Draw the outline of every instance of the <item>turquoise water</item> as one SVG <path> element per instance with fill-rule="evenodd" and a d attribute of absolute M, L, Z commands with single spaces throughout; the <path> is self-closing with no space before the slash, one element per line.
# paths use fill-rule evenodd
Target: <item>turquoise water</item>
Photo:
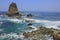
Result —
<path fill-rule="evenodd" d="M 20 35 L 23 34 L 24 32 L 30 31 L 31 29 L 25 29 L 28 28 L 27 24 L 28 24 L 28 22 L 20 22 L 18 23 L 18 22 L 13 22 L 13 21 L 8 20 L 10 18 L 6 16 L 0 16 L 0 40 L 18 40 L 18 38 L 17 37 L 14 37 L 15 35 Z M 60 13 L 46 13 L 44 14 L 44 13 L 40 13 L 38 12 L 38 13 L 35 13 L 36 12 L 32 13 L 34 16 L 33 19 L 36 19 L 41 21 L 40 23 L 32 23 L 33 25 L 32 26 L 36 27 L 36 28 L 40 27 L 42 25 L 46 27 L 54 27 L 54 28 L 60 28 Z M 10 37 L 7 37 L 10 34 L 10 35 L 13 35 L 13 37 L 11 38 Z M 7 35 L 5 38 L 4 37 L 1 38 L 1 36 Z M 27 13 L 25 13 L 26 15 Z M 42 20 L 44 20 L 42 21 Z M 4 34 L 2 35 L 2 34 Z M 4 20 L 3 19 L 4 19 Z M 14 34 L 14 35 L 13 34 Z M 9 39 L 10 38 L 10 39 Z M 16 38 L 17 38 L 17 39 Z M 19 39 L 20 40 L 20 39 Z"/>

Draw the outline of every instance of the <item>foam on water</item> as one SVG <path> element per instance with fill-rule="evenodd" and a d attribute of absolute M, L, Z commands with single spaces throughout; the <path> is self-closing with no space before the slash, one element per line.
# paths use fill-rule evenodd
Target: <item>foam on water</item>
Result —
<path fill-rule="evenodd" d="M 0 18 L 0 22 L 1 20 L 7 20 L 7 21 L 10 21 L 15 23 L 22 23 L 22 22 L 26 22 L 26 19 L 27 21 L 32 21 L 33 23 L 39 23 L 39 24 L 42 23 L 43 25 L 41 25 L 48 28 L 55 28 L 55 29 L 59 29 L 60 30 L 60 28 L 59 27 L 60 27 L 60 21 L 38 20 L 37 19 L 32 19 L 32 18 L 23 18 L 23 19 L 17 19 L 17 18 L 3 18 L 4 19 Z M 13 39 L 14 38 L 14 39 L 24 39 L 24 36 L 21 34 L 18 35 L 17 33 L 2 34 L 2 35 L 0 35 L 0 38 L 5 39 L 5 38 Z M 29 32 L 37 30 L 37 27 L 36 26 L 29 26 L 35 29 L 32 29 L 32 30 L 28 30 Z M 3 29 L 0 29 L 0 31 L 5 31 Z M 52 39 L 49 36 L 50 40 Z M 3 22 L 0 23 L 1 25 Z M 41 40 L 43 40 L 42 38 Z M 20 29 L 18 28 L 18 29 Z M 46 38 L 48 38 L 46 37 Z M 59 26 L 59 27 L 58 26 Z"/>
<path fill-rule="evenodd" d="M 26 22 L 26 19 L 28 21 L 32 21 L 34 23 L 42 23 L 45 27 L 49 28 L 53 28 L 60 29 L 60 21 L 56 21 L 44 20 L 40 20 L 29 18 L 18 19 L 16 18 L 8 18 L 6 17 L 2 19 L 0 16 L 0 20 L 7 20 L 12 22 L 19 23 Z M 58 28 L 58 26 L 59 26 L 59 27 Z"/>
<path fill-rule="evenodd" d="M 19 34 L 13 33 L 9 33 L 11 34 L 2 34 L 1 33 L 0 38 L 5 39 L 5 38 L 14 39 L 12 38 L 16 39 L 20 39 L 25 37 L 21 34 L 17 35 Z"/>
<path fill-rule="evenodd" d="M 24 40 L 30 40 L 28 39 L 32 40 L 32 37 L 27 39 L 25 39 L 23 35 L 19 34 L 21 35 L 17 35 L 16 33 L 11 33 L 9 34 L 5 34 L 0 36 L 0 38 L 4 40 L 4 39 L 9 38 L 6 40 L 11 40 L 9 39 L 14 40 L 19 40 L 17 39 Z M 41 36 L 40 40 L 53 40 L 53 38 L 48 35 L 44 35 L 46 36 Z"/>
<path fill-rule="evenodd" d="M 15 19 L 8 19 L 9 21 L 18 23 L 25 22 L 23 20 Z"/>
<path fill-rule="evenodd" d="M 50 28 L 60 29 L 58 26 L 60 26 L 60 21 L 54 21 L 44 20 L 40 20 L 28 18 L 19 19 L 15 18 L 13 19 L 12 17 L 11 19 L 8 18 L 4 20 L 10 20 L 8 21 L 19 23 L 26 22 L 26 20 L 31 21 L 34 23 L 42 23 L 45 27 Z"/>
<path fill-rule="evenodd" d="M 25 18 L 25 20 L 34 21 L 34 23 L 42 23 L 45 27 L 50 28 L 60 29 L 58 26 L 60 26 L 60 21 L 55 21 L 43 20 L 39 20 L 35 19 Z"/>

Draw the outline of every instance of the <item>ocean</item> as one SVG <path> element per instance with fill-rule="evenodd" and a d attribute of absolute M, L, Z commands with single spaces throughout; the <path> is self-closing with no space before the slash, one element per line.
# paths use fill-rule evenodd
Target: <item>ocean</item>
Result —
<path fill-rule="evenodd" d="M 30 32 L 34 30 L 32 29 L 28 29 L 28 25 L 26 25 L 30 22 L 26 22 L 16 18 L 10 18 L 3 14 L 5 14 L 4 12 L 0 12 L 0 14 L 1 14 L 3 15 L 0 15 L 0 40 L 19 40 L 19 39 L 17 38 L 21 38 L 20 39 L 21 40 L 23 40 L 23 35 L 21 35 L 25 32 Z M 35 28 L 36 31 L 40 26 L 48 27 L 46 28 L 52 28 L 59 29 L 60 31 L 60 12 L 21 12 L 26 15 L 30 13 L 34 16 L 31 18 L 25 17 L 25 18 L 34 20 L 36 21 L 32 23 L 32 27 Z M 19 36 L 19 35 L 20 35 L 21 36 Z M 42 40 L 43 40 L 43 39 L 42 38 Z M 51 40 L 52 40 L 52 39 L 51 38 Z"/>

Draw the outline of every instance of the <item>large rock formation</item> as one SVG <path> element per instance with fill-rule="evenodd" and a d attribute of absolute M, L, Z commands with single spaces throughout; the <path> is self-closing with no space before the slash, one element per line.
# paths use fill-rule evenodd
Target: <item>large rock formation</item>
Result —
<path fill-rule="evenodd" d="M 42 38 L 44 39 L 45 35 L 47 35 L 47 37 L 52 37 L 50 39 L 54 38 L 52 39 L 55 40 L 60 40 L 60 30 L 54 29 L 55 28 L 50 28 L 40 27 L 39 29 L 31 32 L 26 32 L 28 33 L 24 32 L 23 34 L 25 38 L 29 38 L 30 37 L 34 40 L 38 40 Z M 51 36 L 48 36 L 49 35 Z"/>
<path fill-rule="evenodd" d="M 19 15 L 18 9 L 15 3 L 12 2 L 9 7 L 7 15 L 9 16 L 18 15 Z"/>

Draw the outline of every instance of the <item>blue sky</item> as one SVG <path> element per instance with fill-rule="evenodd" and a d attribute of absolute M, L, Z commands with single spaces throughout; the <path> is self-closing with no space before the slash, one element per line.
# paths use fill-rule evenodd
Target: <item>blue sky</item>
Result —
<path fill-rule="evenodd" d="M 16 3 L 19 10 L 20 11 L 38 11 L 51 12 L 60 12 L 60 0 L 0 0 L 0 11 L 8 11 L 9 5 L 13 2 L 15 2 Z"/>

